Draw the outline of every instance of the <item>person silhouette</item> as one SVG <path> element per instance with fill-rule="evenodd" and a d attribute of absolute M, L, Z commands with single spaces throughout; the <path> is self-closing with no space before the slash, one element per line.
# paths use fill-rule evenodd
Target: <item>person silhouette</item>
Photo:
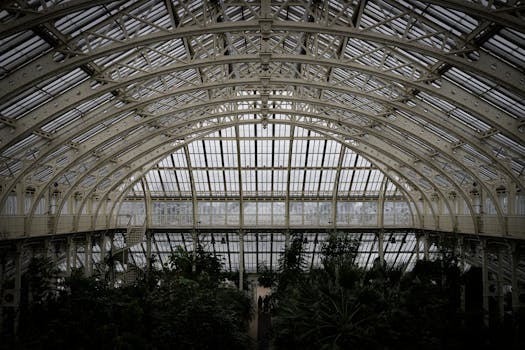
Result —
<path fill-rule="evenodd" d="M 258 299 L 258 310 L 261 311 L 263 306 L 263 300 L 261 296 L 259 296 Z"/>

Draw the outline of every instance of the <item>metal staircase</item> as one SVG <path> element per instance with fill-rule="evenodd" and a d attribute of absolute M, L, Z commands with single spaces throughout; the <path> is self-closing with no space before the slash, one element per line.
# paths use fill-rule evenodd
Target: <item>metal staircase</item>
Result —
<path fill-rule="evenodd" d="M 127 226 L 126 234 L 124 236 L 124 246 L 115 250 L 112 255 L 114 261 L 120 261 L 123 267 L 124 271 L 121 272 L 115 275 L 115 280 L 121 280 L 123 284 L 131 284 L 139 277 L 142 271 L 134 265 L 130 265 L 129 260 L 129 255 L 132 247 L 145 241 L 145 237 L 147 224 L 146 218 L 141 226 L 136 225 L 132 225 L 132 218 L 131 216 Z"/>
<path fill-rule="evenodd" d="M 128 227 L 125 239 L 126 247 L 129 248 L 144 241 L 146 229 L 146 225 L 144 223 L 142 226 Z"/>

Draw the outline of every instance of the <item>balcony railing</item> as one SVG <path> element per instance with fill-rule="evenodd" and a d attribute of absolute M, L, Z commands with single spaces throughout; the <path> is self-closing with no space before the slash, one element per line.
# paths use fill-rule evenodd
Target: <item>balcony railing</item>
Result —
<path fill-rule="evenodd" d="M 145 213 L 137 215 L 118 215 L 113 217 L 88 215 L 81 215 L 77 217 L 70 215 L 61 215 L 55 223 L 55 216 L 37 215 L 30 220 L 23 216 L 0 216 L 0 239 L 11 239 L 77 232 L 83 232 L 107 229 L 125 229 L 129 226 L 142 226 L 146 219 Z M 386 214 L 383 218 L 383 228 L 409 227 L 460 233 L 477 233 L 491 235 L 508 236 L 525 239 L 525 216 L 505 216 L 502 224 L 495 215 L 485 215 L 474 217 L 467 215 L 440 215 L 436 217 L 429 215 L 424 215 L 417 225 L 413 225 L 410 216 Z M 241 222 L 239 214 L 223 214 L 199 214 L 194 224 L 192 214 L 173 214 L 153 215 L 149 223 L 149 228 L 200 228 L 239 227 Z M 322 228 L 338 227 L 343 228 L 380 228 L 378 214 L 346 214 L 342 217 L 338 216 L 334 225 L 331 214 L 291 214 L 289 218 L 289 228 L 315 227 Z M 286 217 L 282 214 L 277 215 L 267 214 L 245 214 L 243 218 L 244 227 L 272 227 L 281 228 L 286 227 Z M 475 230 L 475 224 L 478 224 L 478 231 Z"/>

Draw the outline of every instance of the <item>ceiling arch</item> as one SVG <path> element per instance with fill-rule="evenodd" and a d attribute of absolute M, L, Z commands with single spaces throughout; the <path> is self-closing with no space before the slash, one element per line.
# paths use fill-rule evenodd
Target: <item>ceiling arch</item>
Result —
<path fill-rule="evenodd" d="M 123 145 L 119 144 L 120 148 L 107 152 L 98 154 L 97 157 L 103 157 L 104 160 L 96 163 L 96 167 L 109 163 L 118 163 L 112 160 L 117 159 L 117 155 L 122 154 L 128 148 L 132 146 L 139 145 L 145 152 L 149 151 L 148 147 L 152 147 L 156 144 L 150 141 L 149 146 L 142 144 L 146 139 L 150 139 L 155 135 L 167 136 L 167 134 L 173 137 L 179 137 L 175 131 L 183 126 L 192 123 L 197 125 L 208 120 L 213 120 L 220 117 L 224 118 L 230 115 L 242 114 L 246 114 L 248 111 L 237 111 L 235 112 L 226 112 L 205 116 L 203 115 L 195 118 L 179 121 L 173 125 L 154 128 L 153 133 L 149 132 L 144 134 L 140 134 L 131 139 L 127 139 L 127 144 Z M 310 112 L 298 112 L 294 111 L 293 114 L 302 114 L 311 118 L 318 118 L 328 120 L 342 127 L 346 122 L 336 115 L 332 116 L 318 116 L 314 113 Z M 374 128 L 370 128 L 370 124 L 366 123 L 361 125 L 355 123 L 359 130 L 350 133 L 346 132 L 347 136 L 352 136 L 356 139 L 360 138 L 363 133 L 369 132 L 377 134 Z M 48 179 L 48 183 L 53 183 L 59 180 L 59 177 L 70 169 L 64 166 L 61 171 L 57 171 L 52 178 Z M 92 174 L 93 170 L 86 168 L 81 154 L 78 163 L 83 166 L 84 170 L 85 176 Z M 428 157 L 424 155 L 413 156 L 413 159 L 423 160 Z M 274 112 L 283 113 L 290 113 L 289 111 L 276 109 Z M 248 112 L 260 114 L 260 110 L 254 110 Z M 345 135 L 345 129 L 338 130 Z M 89 152 L 84 152 L 84 156 L 92 154 Z M 395 143 L 394 139 L 390 140 Z M 387 149 L 385 152 L 390 153 Z M 385 137 L 389 137 L 387 134 Z"/>
<path fill-rule="evenodd" d="M 414 164 L 403 156 L 401 152 L 395 152 L 386 157 L 380 146 L 388 146 L 388 144 L 378 146 L 363 140 L 356 144 L 348 145 L 347 146 L 384 165 L 379 168 L 391 178 L 395 178 L 388 173 L 396 174 L 395 176 L 410 184 L 414 188 L 418 188 L 417 195 L 422 197 L 426 201 L 430 203 L 430 197 L 432 193 L 437 193 L 444 202 L 446 206 L 451 206 L 448 202 L 448 190 L 439 186 L 432 188 L 424 188 L 416 181 L 426 177 L 418 161 Z M 149 149 L 140 153 L 141 157 L 137 159 L 130 158 L 126 163 L 127 173 L 133 175 L 120 175 L 120 179 L 113 184 L 109 189 L 104 189 L 103 193 L 102 200 L 111 195 L 113 190 L 117 190 L 117 194 L 124 195 L 128 192 L 123 189 L 131 187 L 135 181 L 139 181 L 142 176 L 162 158 L 173 152 L 172 140 L 165 140 L 163 144 L 157 144 L 158 148 L 154 150 L 155 156 L 153 160 L 147 155 L 151 156 L 152 150 Z M 343 143 L 347 139 L 347 135 L 341 135 L 337 138 L 338 130 L 320 126 L 315 124 L 309 125 L 302 122 L 298 125 L 306 126 L 323 133 L 330 137 L 334 137 Z M 226 123 L 218 124 L 211 123 L 205 127 L 206 132 L 215 130 L 236 124 L 232 119 L 228 119 Z M 84 192 L 84 199 L 82 205 L 85 205 L 87 199 L 92 195 L 97 186 L 93 186 L 90 190 Z M 126 176 L 132 176 L 133 181 L 123 188 L 120 184 L 125 182 Z M 470 200 L 463 194 L 470 211 L 474 213 Z M 406 174 L 412 170 L 419 176 L 414 179 Z M 253 123 L 253 120 L 236 120 L 239 124 Z M 176 141 L 183 145 L 188 142 L 185 137 Z M 277 123 L 281 121 L 272 119 L 271 123 Z M 196 134 L 190 131 L 186 136 L 190 136 Z M 68 194 L 72 195 L 73 191 L 69 189 Z M 411 196 L 415 203 L 415 194 Z M 114 172 L 118 171 L 118 167 L 112 171 Z M 105 182 L 103 177 L 99 182 Z M 189 139 L 193 140 L 199 136 Z M 199 130 L 203 130 L 202 125 Z M 460 195 L 463 191 L 459 190 Z M 397 179 L 396 184 L 400 182 Z M 391 172 L 395 169 L 395 173 Z"/>
<path fill-rule="evenodd" d="M 7 2 L 0 6 L 1 69 L 0 98 L 0 208 L 4 208 L 13 189 L 32 187 L 39 199 L 56 183 L 69 198 L 75 193 L 91 194 L 118 187 L 156 162 L 159 154 L 169 152 L 169 143 L 199 138 L 203 132 L 246 123 L 286 123 L 306 126 L 343 142 L 354 142 L 357 150 L 375 160 L 390 177 L 396 176 L 408 183 L 430 202 L 431 193 L 437 193 L 451 212 L 448 193 L 457 193 L 466 203 L 473 216 L 472 183 L 479 184 L 485 198 L 491 199 L 500 224 L 506 214 L 496 191 L 525 192 L 525 118 L 524 27 L 519 20 L 523 9 L 517 4 L 482 4 L 453 1 L 384 0 L 314 1 L 165 1 L 156 0 L 118 2 L 73 0 L 39 7 L 40 2 Z"/>
<path fill-rule="evenodd" d="M 121 52 L 127 53 L 131 50 L 137 49 L 134 54 L 140 54 L 141 49 L 150 45 L 176 39 L 202 35 L 252 32 L 257 33 L 263 24 L 271 24 L 271 28 L 285 36 L 289 32 L 302 33 L 323 33 L 339 36 L 355 38 L 409 51 L 422 53 L 438 60 L 474 73 L 490 77 L 523 95 L 525 88 L 523 82 L 523 72 L 502 60 L 483 51 L 478 52 L 475 60 L 461 56 L 467 52 L 480 50 L 475 45 L 464 43 L 465 39 L 447 32 L 444 28 L 435 29 L 434 33 L 420 35 L 421 41 L 418 37 L 410 38 L 400 35 L 391 35 L 368 28 L 353 28 L 346 25 L 320 22 L 314 23 L 306 23 L 294 20 L 271 19 L 269 23 L 259 17 L 258 19 L 232 22 L 228 21 L 209 24 L 204 29 L 201 24 L 192 23 L 176 28 L 164 28 L 155 32 L 138 35 L 134 37 L 112 38 L 104 37 L 109 41 L 97 48 L 88 47 L 85 35 L 80 35 L 75 39 L 84 41 L 84 48 L 75 49 L 67 48 L 78 46 L 74 39 L 61 49 L 64 54 L 60 59 L 54 58 L 56 53 L 51 51 L 36 60 L 34 65 L 25 71 L 13 72 L 8 81 L 9 85 L 0 90 L 3 99 L 7 99 L 35 84 L 106 56 Z M 449 46 L 437 47 L 423 39 L 434 36 L 442 36 L 439 40 L 444 41 L 459 42 Z M 212 47 L 212 56 L 221 57 L 227 48 L 223 47 Z M 112 78 L 104 76 L 103 72 L 111 69 L 111 67 L 103 70 L 101 76 L 96 76 L 100 81 L 111 82 Z M 194 57 L 183 57 L 187 64 L 191 63 Z M 429 72 L 427 79 L 438 78 Z M 417 61 L 411 61 L 411 65 L 419 65 Z M 462 45 L 468 46 L 466 50 Z"/>
<path fill-rule="evenodd" d="M 167 130 L 171 128 L 162 128 L 164 129 L 157 130 L 152 134 L 150 133 L 140 136 L 138 140 L 130 143 L 128 139 L 128 145 L 125 145 L 115 151 L 115 153 L 109 155 L 105 155 L 103 161 L 97 163 L 98 168 L 99 167 L 106 162 L 118 164 L 115 162 L 110 161 L 115 158 L 115 154 L 123 152 L 134 143 L 139 144 L 143 143 L 146 138 L 151 139 L 149 143 L 141 145 L 142 155 L 149 156 L 151 149 L 158 146 L 159 142 L 151 138 L 154 135 L 165 135 Z M 378 142 L 383 142 L 379 139 L 382 136 L 372 129 L 370 129 L 368 124 L 361 126 L 357 126 L 358 131 L 353 134 L 343 134 L 345 137 L 352 136 L 356 139 L 359 139 L 363 133 L 368 133 L 375 134 L 378 138 L 375 143 L 374 147 L 384 150 L 388 147 L 397 144 L 397 147 L 403 147 L 402 143 L 404 140 L 395 141 L 395 139 L 389 139 L 390 143 L 378 144 Z M 423 154 L 417 154 L 409 158 L 404 157 L 404 164 L 408 164 L 415 159 L 418 161 L 422 161 L 433 168 L 435 168 L 430 158 Z M 95 170 L 85 171 L 83 176 L 74 184 L 67 193 L 66 198 L 74 194 L 77 190 L 79 182 L 89 176 L 93 176 Z M 193 121 L 199 130 L 199 124 L 208 120 L 213 120 L 219 116 L 202 116 L 199 120 Z M 59 176 L 69 169 L 66 167 L 60 172 L 58 172 L 55 176 L 48 180 L 49 184 L 56 182 Z M 38 192 L 37 190 L 37 198 L 38 198 L 46 193 L 48 186 L 42 186 Z M 228 112 L 223 112 L 223 118 L 227 117 L 233 114 L 246 114 L 246 111 L 237 111 L 236 113 Z M 341 126 L 347 122 L 337 117 L 332 120 L 335 121 Z M 181 126 L 191 121 L 192 120 L 184 120 L 183 122 L 175 125 L 175 129 L 180 129 Z M 456 184 L 453 190 L 462 193 L 461 187 Z M 450 179 L 452 184 L 456 182 L 453 179 L 449 178 L 445 172 L 441 174 Z M 286 113 L 290 113 L 286 110 L 275 110 L 275 112 Z M 261 114 L 261 110 L 252 110 L 253 113 Z M 133 160 L 133 158 L 130 158 L 123 161 L 123 163 Z M 396 153 L 390 153 L 389 157 L 393 158 Z M 316 117 L 316 115 L 312 113 L 308 118 Z M 107 176 L 98 182 L 98 183 L 103 182 L 107 177 Z M 336 132 L 344 132 L 344 129 L 340 129 Z M 177 137 L 181 135 L 175 134 L 171 137 Z M 383 138 L 389 138 L 389 135 L 384 135 Z M 475 180 L 480 181 L 480 179 L 473 176 Z M 125 172 L 120 177 L 125 178 Z M 324 117 L 323 119 L 331 119 L 328 117 Z M 446 197 L 446 195 L 442 194 L 442 198 Z M 462 197 L 467 198 L 464 193 Z M 438 184 L 433 187 L 440 187 Z M 487 187 L 487 192 L 490 193 L 490 191 Z M 468 168 L 463 169 L 468 172 Z M 308 115 L 308 113 L 302 112 L 304 114 Z M 85 167 L 84 163 L 80 164 Z M 440 169 L 436 168 L 439 173 Z M 36 201 L 34 205 L 35 206 L 38 201 Z"/>
<path fill-rule="evenodd" d="M 275 110 L 275 112 L 284 115 L 297 116 L 291 118 L 306 125 L 316 126 L 316 122 L 310 120 L 320 120 L 324 123 L 317 122 L 317 126 L 326 128 L 337 134 L 342 138 L 351 138 L 359 142 L 366 143 L 380 150 L 391 158 L 401 158 L 407 164 L 416 160 L 423 163 L 432 168 L 436 168 L 436 171 L 449 180 L 451 190 L 462 192 L 461 186 L 445 172 L 433 165 L 430 156 L 416 151 L 409 158 L 401 150 L 412 149 L 416 147 L 407 140 L 386 135 L 366 125 L 350 124 L 346 121 L 342 121 L 336 116 L 319 116 L 315 114 L 303 112 L 301 113 L 284 110 Z M 142 135 L 134 141 L 128 140 L 129 145 L 140 144 L 147 139 L 151 139 L 148 145 L 141 145 L 135 149 L 145 155 L 151 154 L 151 146 L 171 141 L 165 138 L 167 133 L 174 132 L 169 129 L 177 129 L 192 122 L 194 129 L 200 133 L 202 127 L 219 125 L 226 126 L 232 123 L 247 121 L 252 118 L 251 113 L 260 114 L 260 110 L 253 110 L 248 116 L 245 111 L 226 112 L 209 115 L 190 120 L 185 120 L 170 127 L 160 128 L 146 135 Z M 125 148 L 117 149 L 113 154 L 105 155 L 103 160 L 96 164 L 97 168 L 113 159 L 115 154 L 123 152 Z M 480 178 L 470 172 L 469 168 L 458 162 L 457 166 L 472 177 L 473 181 L 481 182 Z M 95 172 L 96 168 L 92 170 L 86 170 L 81 178 L 77 179 L 71 188 L 77 188 L 78 183 Z M 171 134 L 170 138 L 185 138 L 191 135 L 191 130 L 181 134 Z M 55 182 L 63 173 L 58 173 L 48 182 Z M 366 133 L 375 136 L 374 140 L 365 140 Z M 135 160 L 135 156 L 121 163 L 126 164 L 131 160 Z M 161 136 L 162 141 L 152 140 L 157 136 Z M 385 149 L 390 146 L 397 146 L 391 150 Z M 273 122 L 280 122 L 281 120 L 269 120 Z M 344 126 L 348 127 L 348 131 L 343 130 Z M 436 184 L 435 187 L 441 187 L 444 185 Z M 330 124 L 322 125 L 328 121 Z M 262 122 L 259 117 L 257 122 Z M 333 127 L 337 124 L 338 128 Z"/>
<path fill-rule="evenodd" d="M 378 98 L 384 98 L 386 104 L 397 102 L 398 107 L 407 107 L 405 100 L 409 98 L 410 91 L 424 92 L 449 103 L 455 103 L 457 107 L 479 119 L 491 128 L 516 141 L 523 140 L 523 132 L 519 130 L 522 121 L 503 110 L 496 108 L 484 100 L 471 95 L 468 91 L 445 80 L 439 79 L 439 83 L 429 84 L 428 77 L 409 78 L 391 72 L 385 68 L 381 70 L 373 67 L 348 61 L 311 56 L 269 54 L 272 64 L 268 67 L 272 72 L 261 72 L 258 79 L 253 79 L 253 71 L 247 72 L 251 79 L 244 82 L 240 80 L 234 84 L 259 85 L 259 89 L 271 89 L 273 84 L 278 86 L 284 82 L 276 76 L 282 75 L 282 69 L 289 62 L 307 67 L 315 67 L 318 71 L 319 67 L 339 68 L 351 74 L 356 73 L 372 76 L 376 79 L 385 81 L 383 89 L 395 96 L 386 99 L 385 91 L 377 95 L 377 86 L 361 87 L 362 91 Z M 0 136 L 5 147 L 9 147 L 33 133 L 37 132 L 59 116 L 91 100 L 99 98 L 111 92 L 121 96 L 125 102 L 140 105 L 141 100 L 134 96 L 133 90 L 138 90 L 134 84 L 145 83 L 150 79 L 181 71 L 195 70 L 223 65 L 262 64 L 260 54 L 247 54 L 249 55 L 226 56 L 178 62 L 149 72 L 143 72 L 126 79 L 107 82 L 92 89 L 93 81 L 86 81 L 72 90 L 60 95 L 23 116 L 18 123 L 17 119 L 7 128 L 0 130 Z M 333 89 L 356 86 L 352 84 L 344 84 L 344 80 L 339 79 L 327 82 L 316 80 L 320 89 Z M 195 79 L 186 85 L 193 89 L 205 90 L 228 85 L 229 79 L 223 80 L 223 85 L 202 83 L 198 88 Z M 419 98 L 411 100 L 426 109 L 434 107 Z M 285 76 L 297 75 L 297 71 L 285 72 Z M 171 93 L 170 89 L 163 88 L 162 93 Z M 487 130 L 477 130 L 480 135 Z M 300 77 L 304 80 L 308 81 L 308 77 Z M 271 74 L 275 72 L 281 75 Z"/>
<path fill-rule="evenodd" d="M 368 117 L 369 121 L 361 123 L 366 126 L 372 127 L 380 125 L 387 125 L 397 128 L 399 132 L 417 138 L 421 142 L 428 144 L 428 154 L 433 155 L 437 153 L 442 153 L 457 163 L 461 163 L 463 159 L 457 159 L 458 150 L 454 149 L 446 139 L 421 125 L 396 113 L 396 118 L 385 118 L 386 112 L 373 113 L 330 101 L 318 101 L 308 96 L 303 97 L 293 96 L 278 96 L 268 95 L 269 101 L 273 102 L 281 100 L 287 100 L 305 105 L 320 106 L 327 106 L 335 109 L 348 111 L 360 116 Z M 125 144 L 113 142 L 110 140 L 121 135 L 126 135 L 139 126 L 149 126 L 162 127 L 168 130 L 172 127 L 184 125 L 184 121 L 190 121 L 191 117 L 180 118 L 175 125 L 169 126 L 156 121 L 172 113 L 175 109 L 164 111 L 158 114 L 146 113 L 147 118 L 137 119 L 133 113 L 133 108 L 123 108 L 113 113 L 101 113 L 99 118 L 89 118 L 81 125 L 90 125 L 94 127 L 99 127 L 98 123 L 113 119 L 120 113 L 127 113 L 128 118 L 122 119 L 113 125 L 113 132 L 100 133 L 83 146 L 73 147 L 74 153 L 84 155 L 94 153 L 108 153 L 99 151 L 95 148 L 108 142 L 127 147 Z M 89 128 L 81 126 L 66 132 L 61 142 L 50 142 L 42 148 L 39 156 L 20 173 L 19 178 L 27 174 L 27 170 L 34 170 L 39 160 L 48 161 L 50 154 L 63 146 L 63 143 L 70 143 L 71 138 L 84 132 L 88 132 Z M 510 171 L 501 160 L 494 156 L 493 152 L 487 150 L 485 145 L 481 145 L 478 149 L 497 165 L 502 174 L 512 177 L 517 184 L 521 185 L 519 178 Z M 187 111 L 210 106 L 212 109 L 221 104 L 227 105 L 226 100 L 219 98 L 218 100 L 206 101 L 198 103 L 190 103 L 184 106 L 175 107 L 177 111 Z M 458 137 L 465 141 L 476 142 L 465 133 L 455 133 L 453 127 L 449 127 L 443 122 L 438 122 L 449 135 Z M 252 100 L 261 107 L 261 96 L 238 96 L 231 98 L 241 104 L 245 101 Z M 336 89 L 348 94 L 354 92 L 348 89 L 338 88 Z M 433 120 L 422 111 L 420 115 L 428 121 Z M 234 110 L 239 107 L 234 105 L 228 108 Z M 144 129 L 143 133 L 146 137 L 149 133 Z M 327 113 L 332 112 L 319 110 L 319 112 Z M 361 95 L 366 96 L 364 93 L 356 92 Z M 298 107 L 300 112 L 304 107 Z M 344 121 L 344 116 L 338 119 Z M 11 184 L 16 184 L 16 179 Z M 115 151 L 119 153 L 123 149 Z M 313 106 L 314 110 L 319 108 Z M 115 156 L 110 157 L 115 160 Z M 81 157 L 76 158 L 81 161 Z"/>
<path fill-rule="evenodd" d="M 300 123 L 293 123 L 274 120 L 269 122 L 269 128 L 272 124 L 281 125 L 288 125 L 315 131 L 326 140 L 332 140 L 342 144 L 342 146 L 365 155 L 377 169 L 381 171 L 397 188 L 409 202 L 414 203 L 419 199 L 415 197 L 421 196 L 423 200 L 430 201 L 430 195 L 422 191 L 414 190 L 421 186 L 417 182 L 400 174 L 388 174 L 389 167 L 396 166 L 399 160 L 381 155 L 381 152 L 363 143 L 348 143 L 345 139 L 332 134 L 331 130 L 317 126 Z M 142 158 L 139 162 L 131 162 L 128 178 L 115 183 L 101 195 L 99 199 L 102 204 L 108 197 L 113 197 L 114 209 L 120 201 L 122 201 L 133 187 L 139 182 L 143 181 L 145 175 L 156 167 L 162 159 L 178 150 L 187 148 L 191 144 L 206 138 L 206 136 L 226 128 L 238 127 L 244 125 L 252 126 L 261 125 L 260 121 L 250 121 L 245 120 L 221 125 L 211 125 L 204 128 L 204 135 L 193 137 L 180 142 L 175 148 L 171 146 L 163 147 L 156 155 L 154 160 Z M 327 197 L 311 196 L 303 197 L 307 200 L 320 199 L 335 201 L 344 198 L 334 194 Z M 292 196 L 288 194 L 268 197 L 265 199 L 284 200 L 289 201 Z M 87 192 L 77 213 L 80 213 L 91 193 Z M 418 213 L 418 209 L 414 204 L 414 210 Z M 241 199 L 243 191 L 239 189 Z M 338 173 L 342 166 L 338 165 Z M 261 166 L 259 170 L 267 170 Z M 229 196 L 230 200 L 236 196 Z M 239 169 L 244 168 L 238 164 Z M 219 195 L 215 200 L 221 199 Z M 355 198 L 367 198 L 359 196 Z M 195 198 L 194 195 L 188 198 Z M 96 211 L 100 211 L 100 206 Z M 288 161 L 291 162 L 291 156 Z"/>

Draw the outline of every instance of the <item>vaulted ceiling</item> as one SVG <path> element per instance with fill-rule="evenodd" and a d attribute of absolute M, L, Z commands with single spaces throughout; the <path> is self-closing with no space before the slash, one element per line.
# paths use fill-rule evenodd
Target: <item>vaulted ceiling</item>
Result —
<path fill-rule="evenodd" d="M 411 202 L 439 197 L 446 203 L 451 196 L 463 198 L 471 208 L 473 185 L 494 201 L 498 215 L 503 213 L 496 196 L 499 190 L 525 193 L 525 30 L 524 7 L 522 1 L 396 0 L 306 1 L 162 1 L 42 1 L 4 1 L 0 14 L 0 175 L 1 181 L 0 206 L 5 211 L 8 195 L 18 187 L 33 189 L 38 199 L 51 191 L 61 191 L 63 204 L 71 196 L 116 198 L 142 196 L 147 188 L 151 196 L 200 198 L 228 196 L 329 198 L 350 196 L 401 195 Z"/>

